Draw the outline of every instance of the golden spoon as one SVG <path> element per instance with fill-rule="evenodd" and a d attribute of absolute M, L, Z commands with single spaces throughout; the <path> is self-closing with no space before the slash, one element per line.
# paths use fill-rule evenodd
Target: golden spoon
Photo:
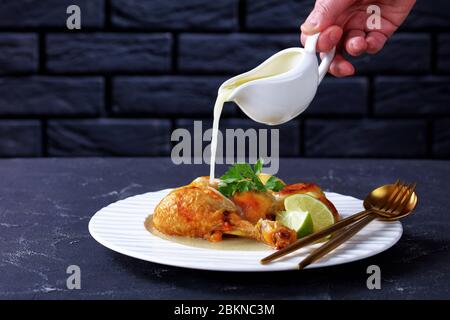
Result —
<path fill-rule="evenodd" d="M 414 190 L 416 185 L 415 183 L 409 186 L 397 189 L 398 193 L 387 205 L 387 208 L 384 208 L 383 211 L 389 213 L 390 217 L 384 217 L 377 212 L 372 211 L 372 212 L 361 220 L 352 225 L 345 228 L 343 232 L 341 232 L 320 247 L 311 252 L 299 265 L 299 269 L 303 269 L 310 264 L 324 256 L 352 237 L 373 220 L 378 217 L 383 217 L 382 219 L 390 221 L 397 220 L 411 214 L 417 204 L 417 196 Z M 373 202 L 379 199 L 372 199 Z M 380 206 L 376 204 L 373 206 Z M 369 209 L 370 204 L 368 204 Z"/>
<path fill-rule="evenodd" d="M 373 213 L 386 220 L 393 219 L 399 219 L 404 216 L 396 215 L 397 211 L 391 213 L 390 207 L 387 206 L 395 201 L 397 201 L 405 194 L 407 186 L 401 183 L 398 179 L 395 184 L 389 184 L 375 189 L 367 195 L 364 201 L 364 206 L 365 210 L 337 222 L 329 227 L 319 231 L 300 239 L 288 246 L 262 259 L 260 263 L 265 264 L 290 253 L 306 245 L 322 239 L 326 236 L 335 232 Z M 415 203 L 417 203 L 417 196 L 414 194 L 411 199 L 415 198 Z"/>

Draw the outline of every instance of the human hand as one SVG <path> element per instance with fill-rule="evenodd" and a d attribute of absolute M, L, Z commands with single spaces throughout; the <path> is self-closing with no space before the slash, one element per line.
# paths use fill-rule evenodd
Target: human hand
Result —
<path fill-rule="evenodd" d="M 352 56 L 358 56 L 364 53 L 374 54 L 381 50 L 388 39 L 398 28 L 406 18 L 415 3 L 415 0 L 316 0 L 315 7 L 301 27 L 301 40 L 304 45 L 306 36 L 321 32 L 317 45 L 317 51 L 322 52 L 329 52 L 335 45 L 338 49 L 330 67 L 329 72 L 337 77 L 343 77 L 352 75 L 355 71 L 354 66 L 344 57 L 343 53 L 346 52 Z M 367 20 L 369 16 L 366 11 L 369 5 L 377 5 L 381 10 L 381 28 L 376 30 L 370 30 L 367 26 Z"/>

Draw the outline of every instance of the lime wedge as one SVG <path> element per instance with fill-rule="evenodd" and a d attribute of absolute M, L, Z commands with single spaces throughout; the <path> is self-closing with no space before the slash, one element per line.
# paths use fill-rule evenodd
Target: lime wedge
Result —
<path fill-rule="evenodd" d="M 297 233 L 297 237 L 298 239 L 310 234 L 313 232 L 313 221 L 310 214 L 308 212 L 300 211 L 284 211 L 277 215 L 276 220 L 285 226 L 293 230 Z"/>
<path fill-rule="evenodd" d="M 305 194 L 295 194 L 285 198 L 284 202 L 285 210 L 288 212 L 293 211 L 297 211 L 306 212 L 310 214 L 313 222 L 313 231 L 316 232 L 331 225 L 335 222 L 334 216 L 327 206 L 317 199 Z"/>

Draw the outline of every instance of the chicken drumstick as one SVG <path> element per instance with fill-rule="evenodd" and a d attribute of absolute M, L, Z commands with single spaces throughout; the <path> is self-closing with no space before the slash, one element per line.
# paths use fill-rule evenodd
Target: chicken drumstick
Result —
<path fill-rule="evenodd" d="M 194 183 L 174 190 L 161 201 L 155 209 L 153 220 L 154 226 L 160 231 L 168 235 L 195 237 L 205 238 L 210 241 L 222 241 L 222 234 L 229 234 L 254 239 L 275 248 L 279 249 L 284 247 L 296 240 L 296 235 L 294 231 L 281 225 L 275 221 L 260 219 L 255 225 L 251 222 L 242 218 L 242 213 L 240 208 L 214 188 L 202 183 Z"/>

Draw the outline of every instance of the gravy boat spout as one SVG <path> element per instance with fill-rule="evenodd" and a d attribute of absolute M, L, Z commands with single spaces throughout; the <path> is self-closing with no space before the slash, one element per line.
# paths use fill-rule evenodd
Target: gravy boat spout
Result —
<path fill-rule="evenodd" d="M 282 124 L 296 117 L 308 107 L 316 93 L 318 86 L 326 73 L 334 56 L 335 48 L 326 54 L 319 68 L 315 49 L 319 33 L 307 38 L 305 48 L 289 48 L 277 53 L 252 70 L 228 80 L 219 88 L 219 94 L 226 95 L 226 101 L 234 101 L 248 117 L 257 122 L 273 125 Z"/>

